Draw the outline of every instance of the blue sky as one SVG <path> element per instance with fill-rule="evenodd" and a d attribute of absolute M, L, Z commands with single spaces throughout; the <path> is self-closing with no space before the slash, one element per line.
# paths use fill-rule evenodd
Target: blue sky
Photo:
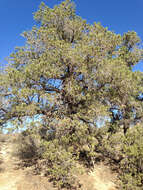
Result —
<path fill-rule="evenodd" d="M 137 32 L 143 42 L 143 25 L 142 21 L 143 17 L 143 0 L 117 0 L 119 1 L 111 0 L 75 0 L 76 5 L 77 9 L 77 14 L 81 16 L 82 18 L 86 19 L 88 23 L 99 22 L 104 26 L 116 33 L 122 34 L 130 30 L 133 30 Z M 1 65 L 5 64 L 4 59 L 6 57 L 14 50 L 14 47 L 24 45 L 24 39 L 19 35 L 26 30 L 30 30 L 33 25 L 36 24 L 33 19 L 33 13 L 37 10 L 41 0 L 26 0 L 22 1 L 18 0 L 0 0 L 0 18 L 1 24 L 0 22 L 1 27 L 0 34 L 0 61 Z M 42 0 L 50 7 L 60 2 L 60 0 Z M 134 69 L 143 71 L 143 63 L 139 63 Z"/>

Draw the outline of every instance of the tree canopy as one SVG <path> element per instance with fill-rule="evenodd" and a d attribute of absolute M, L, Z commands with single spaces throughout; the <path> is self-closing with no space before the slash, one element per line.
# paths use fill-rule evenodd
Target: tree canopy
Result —
<path fill-rule="evenodd" d="M 3 74 L 1 74 L 1 94 L 0 119 L 1 126 L 8 121 L 15 119 L 21 120 L 26 116 L 42 115 L 47 122 L 51 122 L 53 118 L 59 120 L 66 118 L 75 119 L 88 125 L 95 124 L 95 120 L 100 116 L 106 116 L 113 117 L 109 109 L 117 106 L 122 112 L 123 123 L 125 132 L 131 122 L 138 118 L 142 118 L 142 103 L 137 100 L 137 96 L 142 90 L 142 72 L 132 72 L 132 67 L 141 60 L 143 51 L 140 47 L 140 40 L 135 32 L 130 31 L 122 35 L 116 34 L 103 27 L 99 23 L 89 24 L 80 17 L 76 15 L 74 3 L 69 0 L 67 0 L 51 9 L 42 2 L 39 9 L 35 14 L 34 18 L 39 24 L 33 27 L 31 31 L 24 32 L 23 35 L 26 39 L 25 46 L 16 48 L 15 52 L 10 55 L 10 63 Z M 133 115 L 135 110 L 136 117 Z"/>

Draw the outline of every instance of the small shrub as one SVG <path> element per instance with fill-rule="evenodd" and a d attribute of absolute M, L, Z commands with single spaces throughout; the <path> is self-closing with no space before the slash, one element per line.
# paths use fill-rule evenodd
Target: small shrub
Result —
<path fill-rule="evenodd" d="M 45 165 L 44 169 L 45 175 L 48 175 L 53 182 L 59 187 L 64 187 L 73 188 L 71 189 L 78 187 L 79 184 L 77 179 L 75 173 L 78 173 L 79 169 L 77 169 L 76 164 L 77 161 L 79 161 L 89 166 L 91 166 L 96 153 L 95 151 L 95 147 L 98 143 L 98 141 L 94 136 L 94 130 L 89 130 L 89 126 L 85 124 L 81 123 L 80 124 L 78 120 L 72 120 L 68 118 L 65 118 L 59 122 L 56 127 L 54 133 L 54 137 L 52 134 L 52 138 L 48 138 L 43 140 L 43 144 L 45 148 L 45 152 L 43 153 L 43 157 L 45 160 Z"/>
<path fill-rule="evenodd" d="M 132 128 L 129 130 L 124 138 L 123 145 L 123 155 L 124 159 L 122 160 L 120 164 L 121 172 L 120 178 L 122 182 L 121 187 L 122 185 L 122 189 L 129 190 L 142 190 L 143 188 L 143 130 L 142 126 L 134 126 L 134 128 Z"/>
<path fill-rule="evenodd" d="M 104 137 L 103 135 L 102 143 L 98 149 L 102 153 L 105 158 L 108 158 L 116 163 L 119 163 L 122 159 L 122 146 L 123 140 L 122 140 L 124 136 L 123 133 L 119 132 L 118 132 L 114 134 L 111 134 L 107 133 Z"/>
<path fill-rule="evenodd" d="M 71 153 L 75 158 L 83 162 L 89 166 L 91 164 L 92 160 L 95 156 L 96 152 L 95 153 L 95 148 L 98 144 L 98 140 L 95 136 L 96 132 L 96 128 L 93 128 L 84 123 L 82 123 L 75 119 L 76 120 L 72 120 L 68 118 L 61 121 L 56 128 L 55 136 L 55 140 L 56 138 L 60 147 L 61 145 L 66 151 Z"/>
<path fill-rule="evenodd" d="M 43 157 L 45 160 L 44 167 L 45 165 L 44 172 L 46 173 L 44 174 L 49 176 L 51 181 L 53 181 L 54 184 L 60 188 L 64 187 L 69 188 L 76 189 L 76 188 L 79 184 L 77 180 L 76 175 L 78 172 L 77 168 L 76 167 L 76 162 L 72 154 L 64 149 L 63 148 L 63 147 L 59 145 L 58 141 L 55 139 L 54 141 L 46 142 L 44 144 L 46 148 L 46 150 L 43 155 Z"/>

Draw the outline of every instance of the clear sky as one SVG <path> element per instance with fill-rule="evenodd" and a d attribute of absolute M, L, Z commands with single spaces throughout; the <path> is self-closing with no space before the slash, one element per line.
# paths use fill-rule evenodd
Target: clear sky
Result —
<path fill-rule="evenodd" d="M 143 0 L 75 0 L 76 5 L 77 9 L 77 14 L 81 16 L 82 18 L 86 19 L 88 23 L 99 22 L 104 26 L 116 33 L 124 34 L 122 33 L 132 30 L 136 31 L 140 37 L 143 42 L 143 22 L 142 24 L 143 16 Z M 0 0 L 0 18 L 1 24 L 0 22 L 1 27 L 0 32 L 0 59 L 1 65 L 4 64 L 4 58 L 8 56 L 14 49 L 14 47 L 24 45 L 24 39 L 19 35 L 26 30 L 30 30 L 35 23 L 33 19 L 33 14 L 38 8 L 40 4 L 41 0 Z M 50 7 L 56 4 L 62 2 L 59 0 L 42 0 Z M 139 63 L 134 69 L 143 71 L 143 63 Z"/>

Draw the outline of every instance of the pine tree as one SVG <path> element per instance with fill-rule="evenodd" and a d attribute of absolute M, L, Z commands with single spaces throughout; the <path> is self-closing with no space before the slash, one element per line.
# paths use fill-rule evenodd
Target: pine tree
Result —
<path fill-rule="evenodd" d="M 75 7 L 73 2 L 67 0 L 51 9 L 42 2 L 39 9 L 36 13 L 34 17 L 39 25 L 33 27 L 31 31 L 24 32 L 23 35 L 26 39 L 26 43 L 24 47 L 18 47 L 10 57 L 10 64 L 3 75 L 1 74 L 1 97 L 8 103 L 1 103 L 1 124 L 4 124 L 6 121 L 18 118 L 19 120 L 26 116 L 42 115 L 49 123 L 53 118 L 59 120 L 66 118 L 75 119 L 88 125 L 95 124 L 95 120 L 100 116 L 107 116 L 112 117 L 109 109 L 116 106 L 122 111 L 124 129 L 125 133 L 129 125 L 134 119 L 133 109 L 142 116 L 142 104 L 136 98 L 138 94 L 142 89 L 141 81 L 142 77 L 140 72 L 132 72 L 132 67 L 142 59 L 142 50 L 139 45 L 140 40 L 136 33 L 132 31 L 126 33 L 122 36 L 114 33 L 103 27 L 99 23 L 89 24 L 75 13 Z"/>

